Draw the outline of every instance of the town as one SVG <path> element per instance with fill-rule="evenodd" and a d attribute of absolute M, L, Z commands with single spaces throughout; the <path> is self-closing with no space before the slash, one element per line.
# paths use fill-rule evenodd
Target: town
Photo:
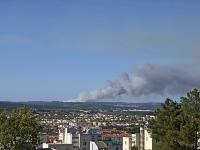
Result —
<path fill-rule="evenodd" d="M 41 123 L 44 127 L 43 131 L 40 135 L 41 143 L 39 150 L 51 149 L 62 150 L 133 150 L 131 149 L 140 150 L 152 150 L 152 139 L 150 133 L 146 130 L 146 125 L 149 119 L 153 118 L 153 110 L 143 109 L 144 110 L 134 108 L 130 109 L 130 105 L 124 106 L 124 105 L 117 109 L 102 109 L 102 108 L 94 110 L 77 110 L 71 111 L 57 110 L 45 111 L 45 110 L 35 113 L 39 117 Z"/>
<path fill-rule="evenodd" d="M 38 150 L 152 150 L 152 139 L 150 133 L 147 131 L 146 126 L 149 120 L 154 117 L 154 110 L 160 106 L 160 103 L 129 103 L 109 102 L 77 103 L 55 102 L 19 102 L 15 103 L 9 102 L 0 102 L 0 109 L 6 111 L 10 111 L 15 108 L 24 107 L 34 109 L 34 116 L 42 126 L 42 130 L 40 131 L 39 136 L 40 141 L 37 147 Z"/>

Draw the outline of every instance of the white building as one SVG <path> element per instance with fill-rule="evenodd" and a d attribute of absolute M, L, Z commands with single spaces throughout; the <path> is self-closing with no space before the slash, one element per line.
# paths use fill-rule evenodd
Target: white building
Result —
<path fill-rule="evenodd" d="M 140 133 L 136 133 L 131 135 L 132 139 L 132 147 L 135 146 L 137 146 L 137 148 L 140 144 Z"/>
<path fill-rule="evenodd" d="M 72 144 L 72 134 L 70 133 L 68 133 L 68 129 L 66 128 L 62 128 L 64 127 L 60 128 L 59 128 L 58 132 L 59 130 L 59 136 L 58 134 L 59 140 L 59 142 L 60 140 L 62 144 Z"/>
<path fill-rule="evenodd" d="M 131 150 L 132 144 L 132 138 L 130 137 L 123 137 L 122 140 L 122 150 Z"/>
<path fill-rule="evenodd" d="M 148 130 L 142 127 L 140 129 L 140 139 L 139 150 L 152 150 L 152 139 L 150 133 L 147 131 Z"/>
<path fill-rule="evenodd" d="M 108 150 L 108 148 L 106 144 L 104 142 L 100 141 L 95 141 L 97 142 L 90 141 L 90 149 L 88 150 Z"/>
<path fill-rule="evenodd" d="M 42 148 L 54 148 L 58 150 L 79 150 L 80 148 L 80 134 L 76 134 L 76 133 L 70 130 L 68 130 L 72 128 L 67 129 L 69 128 L 59 127 L 58 132 L 59 130 L 58 137 L 58 141 L 54 141 L 54 143 L 43 143 Z"/>

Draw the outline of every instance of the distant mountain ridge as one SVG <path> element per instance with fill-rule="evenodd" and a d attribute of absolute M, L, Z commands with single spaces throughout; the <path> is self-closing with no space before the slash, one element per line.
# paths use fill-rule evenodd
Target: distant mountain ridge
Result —
<path fill-rule="evenodd" d="M 42 108 L 41 109 L 47 108 L 45 109 L 59 109 L 78 110 L 95 110 L 99 109 L 104 110 L 113 110 L 117 109 L 118 110 L 129 109 L 134 110 L 132 109 L 148 110 L 152 110 L 152 111 L 160 107 L 161 103 L 155 103 L 151 102 L 147 103 L 135 103 L 117 102 L 70 102 L 52 101 L 48 102 L 44 101 L 37 101 L 21 102 L 17 102 L 1 101 L 0 104 L 0 109 L 10 109 L 18 107 L 23 107 L 23 106 L 36 108 L 38 109 Z"/>

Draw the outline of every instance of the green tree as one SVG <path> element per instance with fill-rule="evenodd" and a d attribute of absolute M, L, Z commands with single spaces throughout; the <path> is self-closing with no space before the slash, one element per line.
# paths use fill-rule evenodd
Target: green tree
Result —
<path fill-rule="evenodd" d="M 160 150 L 197 150 L 198 148 L 198 140 L 200 137 L 199 135 L 200 131 L 199 127 L 200 123 L 200 95 L 198 89 L 193 89 L 195 90 L 189 91 L 185 97 L 181 97 L 180 103 L 178 103 L 172 100 L 168 99 L 167 99 L 155 113 L 155 118 L 150 121 L 148 127 L 152 134 L 152 137 L 159 143 L 158 146 Z"/>
<path fill-rule="evenodd" d="M 39 141 L 38 134 L 41 129 L 41 127 L 37 120 L 34 116 L 33 114 L 33 110 L 31 110 L 27 108 L 22 108 L 14 110 L 11 112 L 6 112 L 8 113 L 2 112 L 0 114 L 0 149 L 5 150 L 35 150 L 37 145 L 39 144 Z"/>
<path fill-rule="evenodd" d="M 161 106 L 157 111 L 156 109 L 155 115 L 156 117 L 149 122 L 149 124 L 148 128 L 151 130 L 153 138 L 157 141 L 159 141 L 159 149 L 164 150 L 179 150 L 180 146 L 179 141 L 178 143 L 179 136 L 180 124 L 178 118 L 178 117 L 180 113 L 180 105 L 172 100 L 170 99 L 166 99 L 166 100 Z"/>
<path fill-rule="evenodd" d="M 200 94 L 198 90 L 196 89 L 193 90 L 187 93 L 187 96 L 183 97 L 181 97 L 181 112 L 182 112 L 180 116 L 181 126 L 181 132 L 183 143 L 190 147 L 193 150 L 197 150 L 199 146 L 198 144 L 198 140 L 200 137 L 199 135 L 200 131 L 200 127 L 199 129 L 200 123 Z"/>

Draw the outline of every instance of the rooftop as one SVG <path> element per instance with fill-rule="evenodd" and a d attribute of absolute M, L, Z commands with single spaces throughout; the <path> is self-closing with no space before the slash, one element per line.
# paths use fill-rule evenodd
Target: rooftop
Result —
<path fill-rule="evenodd" d="M 98 148 L 107 148 L 107 146 L 104 142 L 100 141 L 98 141 L 94 143 L 96 144 Z"/>

